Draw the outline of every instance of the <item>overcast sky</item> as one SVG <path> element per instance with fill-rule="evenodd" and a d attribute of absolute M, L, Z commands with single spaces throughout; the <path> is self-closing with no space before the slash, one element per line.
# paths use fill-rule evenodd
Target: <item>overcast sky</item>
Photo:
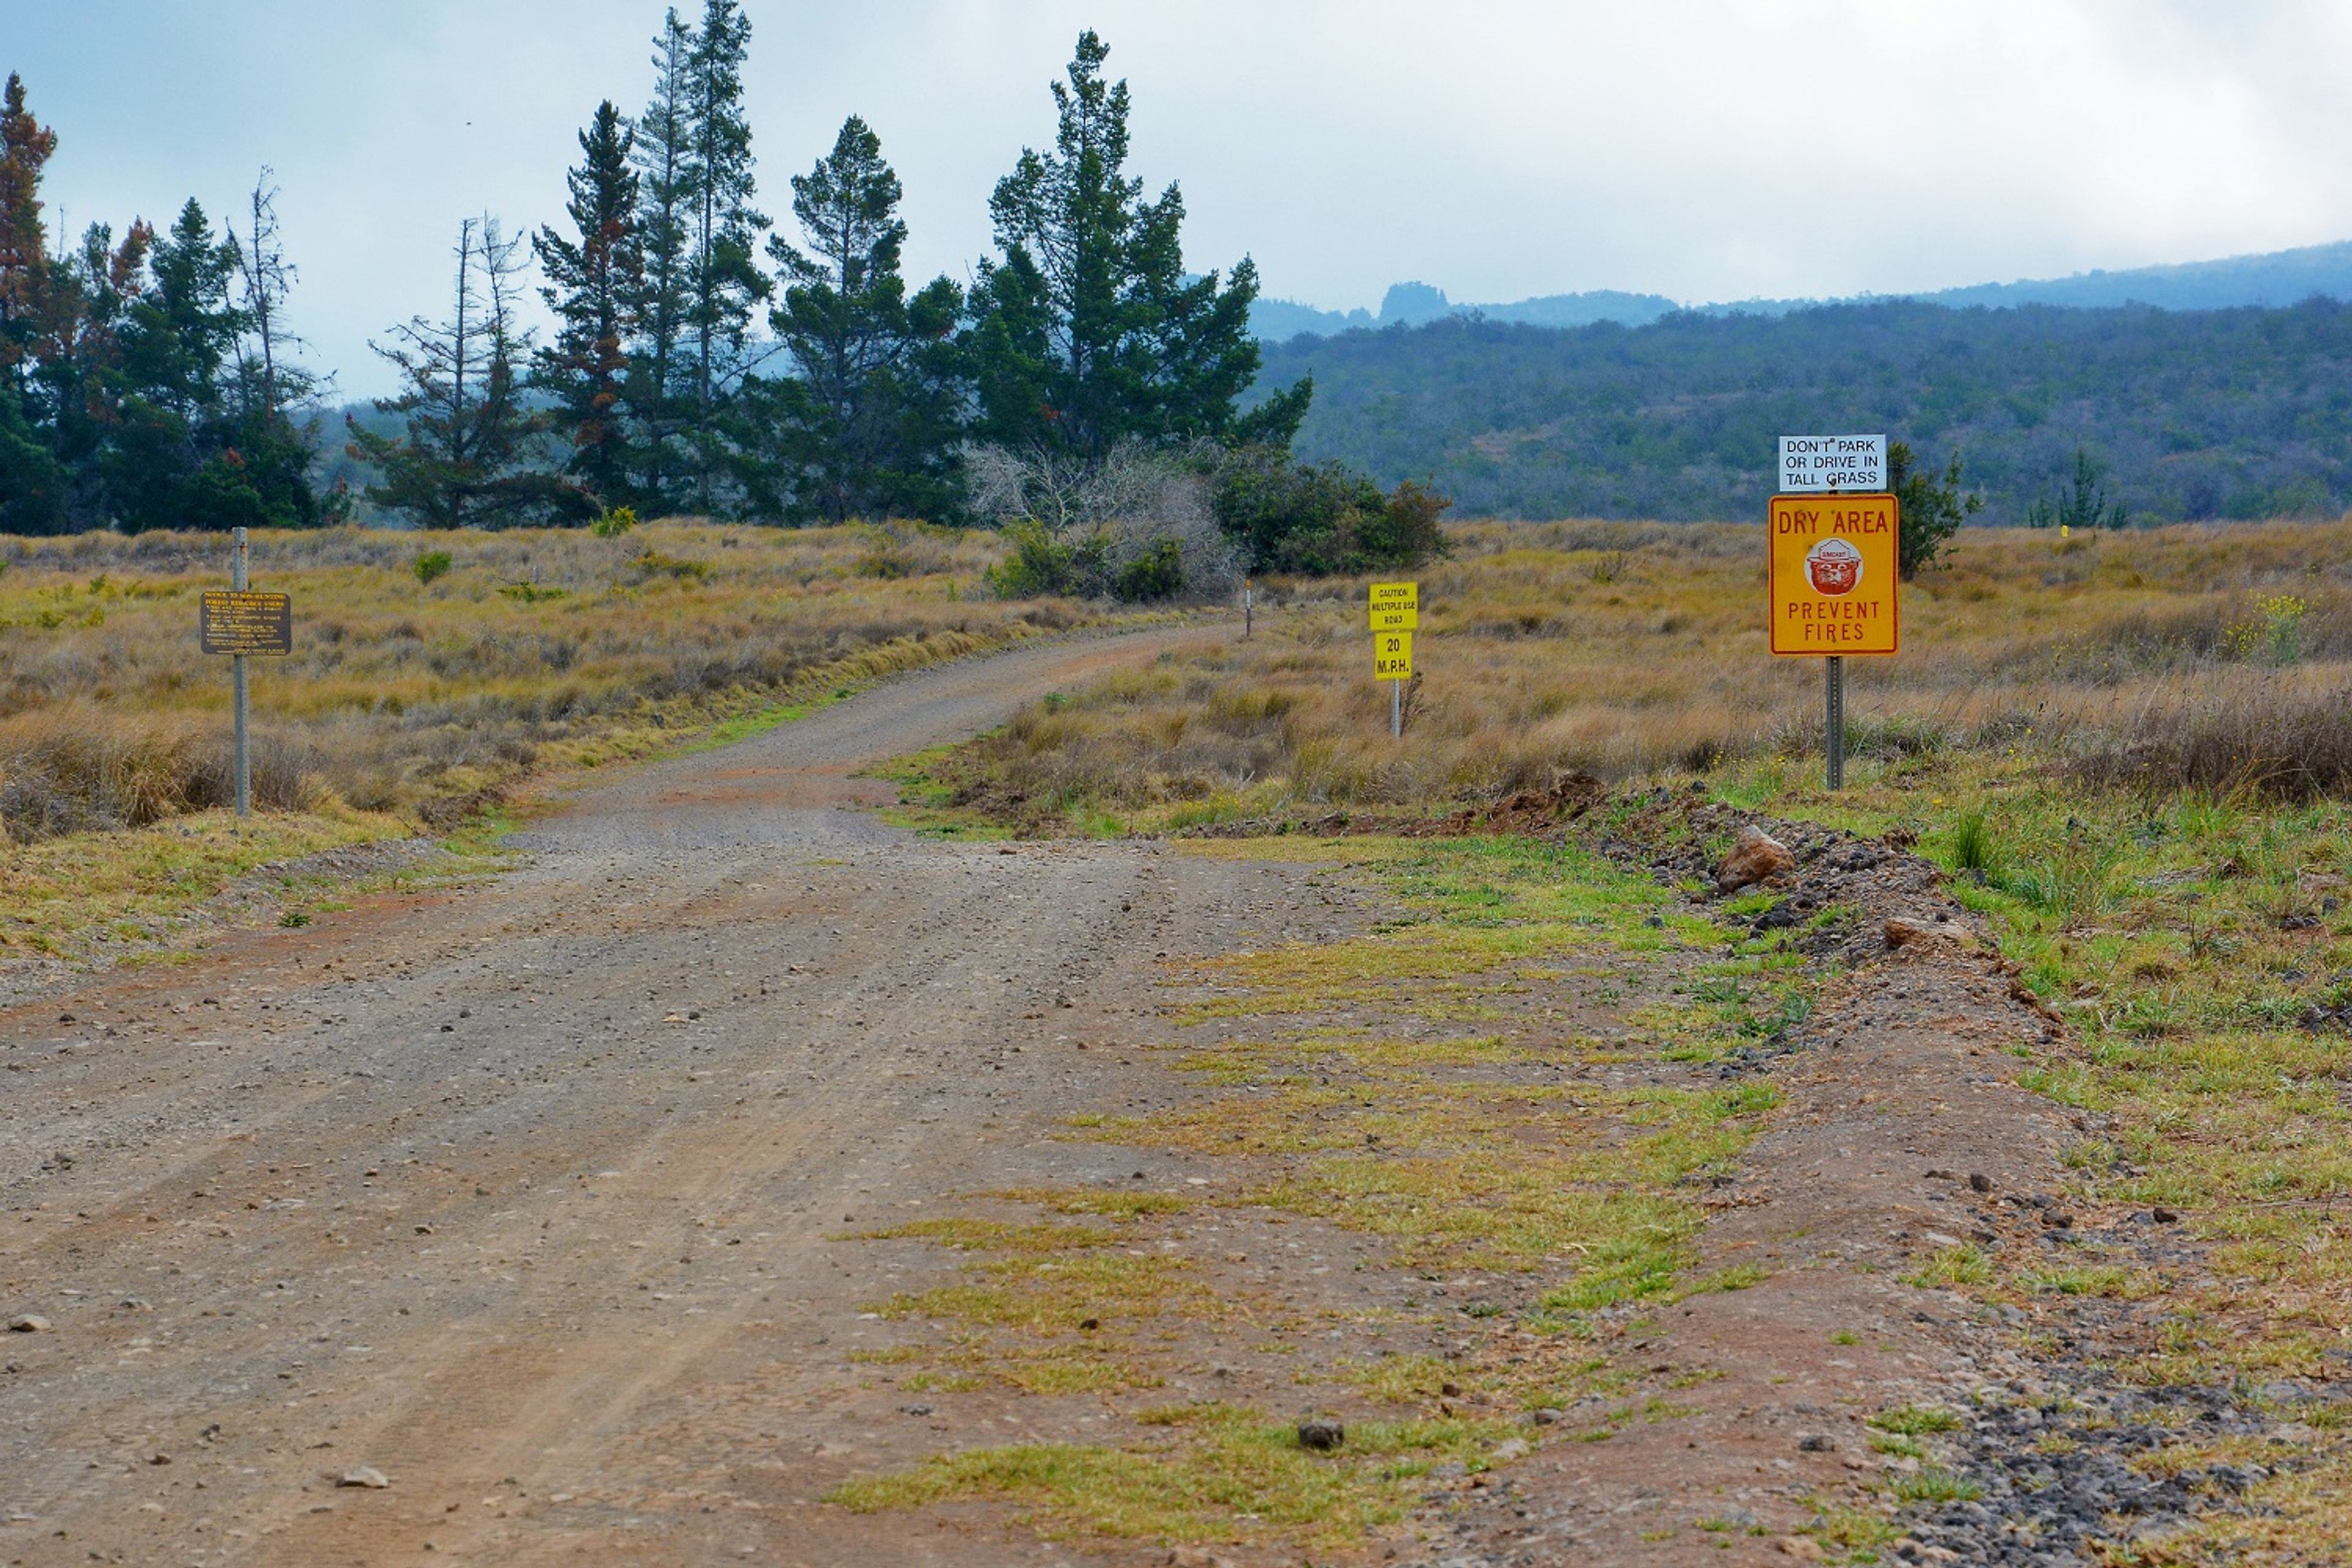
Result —
<path fill-rule="evenodd" d="M 1047 89 L 1082 26 L 1100 29 L 1135 94 L 1134 169 L 1154 184 L 1181 179 L 1188 207 L 1187 260 L 1205 269 L 1253 254 L 1269 293 L 1329 308 L 1375 306 L 1389 282 L 1417 278 L 1471 301 L 1610 287 L 1703 300 L 1915 289 L 2254 252 L 2352 237 L 2352 162 L 2342 150 L 2352 98 L 2352 6 L 2330 0 L 2200 5 L 2190 0 L 1759 0 L 1508 3 L 1065 0 L 748 0 L 754 30 L 746 84 L 766 211 L 788 213 L 789 187 L 853 111 L 872 122 L 906 184 L 910 271 L 964 275 L 987 247 L 986 194 L 1024 146 L 1051 139 Z M 601 98 L 641 109 L 661 5 L 622 0 L 0 0 L 0 70 L 23 73 L 36 113 L 60 135 L 45 195 L 72 227 L 143 216 L 163 224 L 191 194 L 219 216 L 273 164 L 289 253 L 300 268 L 295 318 L 348 395 L 384 390 L 366 340 L 408 314 L 439 310 L 457 222 L 487 208 L 520 229 L 559 217 L 575 132 Z"/>

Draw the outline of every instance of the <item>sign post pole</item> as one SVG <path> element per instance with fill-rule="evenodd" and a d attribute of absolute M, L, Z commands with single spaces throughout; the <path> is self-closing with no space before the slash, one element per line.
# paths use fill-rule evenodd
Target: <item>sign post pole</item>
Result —
<path fill-rule="evenodd" d="M 250 766 L 248 738 L 248 678 L 247 655 L 238 652 L 233 658 L 236 812 L 239 819 L 248 818 L 251 807 Z M 242 526 L 234 530 L 232 586 L 239 594 L 248 589 L 248 531 Z"/>
<path fill-rule="evenodd" d="M 1244 583 L 1244 641 L 1251 640 L 1254 626 L 1254 589 L 1251 581 L 1245 577 Z"/>
<path fill-rule="evenodd" d="M 1832 792 L 1843 788 L 1844 769 L 1844 676 L 1843 657 L 1833 655 L 1825 658 L 1826 708 L 1826 787 Z"/>
<path fill-rule="evenodd" d="M 1391 684 L 1392 700 L 1391 707 L 1391 738 L 1402 738 L 1402 695 L 1403 681 L 1392 680 Z"/>

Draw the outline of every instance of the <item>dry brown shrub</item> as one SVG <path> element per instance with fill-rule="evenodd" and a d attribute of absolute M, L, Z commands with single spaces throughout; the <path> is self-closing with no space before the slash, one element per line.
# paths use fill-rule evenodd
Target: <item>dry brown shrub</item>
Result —
<path fill-rule="evenodd" d="M 21 843 L 69 832 L 144 826 L 181 813 L 235 803 L 233 744 L 229 739 L 176 716 L 136 718 L 110 713 L 87 703 L 74 703 L 0 720 L 0 823 L 11 840 Z M 272 731 L 255 735 L 250 758 L 254 800 L 264 806 L 295 807 L 307 804 L 318 785 L 322 760 L 315 749 Z"/>

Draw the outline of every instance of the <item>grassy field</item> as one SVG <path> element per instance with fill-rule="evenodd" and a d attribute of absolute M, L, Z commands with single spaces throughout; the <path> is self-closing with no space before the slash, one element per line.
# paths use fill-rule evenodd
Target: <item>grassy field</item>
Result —
<path fill-rule="evenodd" d="M 1457 530 L 1458 556 L 1421 573 L 1423 610 L 1405 745 L 1387 739 L 1388 690 L 1371 680 L 1361 584 L 1273 584 L 1252 646 L 1213 647 L 1024 715 L 987 755 L 997 802 L 1042 821 L 1067 809 L 1118 812 L 1143 825 L 1176 826 L 1307 806 L 1426 807 L 1542 786 L 1567 768 L 1618 778 L 1819 752 L 1822 731 L 1820 663 L 1765 654 L 1760 531 L 1729 525 L 1483 524 Z M 1957 751 L 2060 762 L 2086 782 L 2151 786 L 2262 784 L 2277 794 L 2334 789 L 2352 775 L 2352 730 L 2339 721 L 2352 656 L 2352 524 L 2173 529 L 2066 540 L 2026 531 L 1969 531 L 1949 569 L 1927 574 L 1905 593 L 1904 656 L 1849 661 L 1850 743 L 1870 778 L 1923 754 Z"/>
<path fill-rule="evenodd" d="M 1066 602 L 996 603 L 981 591 L 981 574 L 1000 552 L 993 536 L 903 525 L 794 531 L 664 522 L 609 539 L 573 530 L 448 534 L 349 529 L 257 534 L 253 542 L 254 585 L 291 592 L 295 605 L 295 654 L 253 662 L 257 799 L 271 815 L 259 831 L 232 833 L 221 809 L 231 801 L 229 661 L 196 651 L 196 595 L 228 580 L 226 538 L 169 533 L 0 541 L 0 836 L 13 872 L 0 911 L 0 952 L 67 952 L 99 927 L 169 914 L 258 866 L 334 847 L 451 826 L 547 773 L 592 767 L 772 721 L 880 677 L 1083 623 L 1094 613 Z"/>
<path fill-rule="evenodd" d="M 1848 790 L 1821 788 L 1820 665 L 1765 654 L 1760 530 L 1621 525 L 1465 528 L 1456 559 L 1422 574 L 1422 625 L 1407 735 L 1389 739 L 1387 693 L 1370 680 L 1360 584 L 1276 588 L 1252 644 L 1208 639 L 1142 670 L 1031 707 L 1002 732 L 928 764 L 919 799 L 1032 833 L 1160 831 L 1212 825 L 1308 834 L 1343 815 L 1353 830 L 1487 802 L 1588 769 L 1622 784 L 1666 782 L 1767 814 L 1914 836 L 2070 1029 L 2071 1047 L 2029 1086 L 2112 1120 L 2068 1153 L 2072 1201 L 2093 1212 L 2168 1206 L 2204 1246 L 2200 1268 L 2160 1271 L 2089 1265 L 2059 1277 L 1978 1257 L 1949 1259 L 1948 1279 L 1990 1303 L 2106 1298 L 2147 1304 L 2161 1332 L 2109 1372 L 2146 1386 L 2226 1384 L 2314 1426 L 2309 1468 L 2286 1468 L 2168 1549 L 2165 1561 L 2325 1561 L 2352 1534 L 2352 1440 L 2340 1403 L 2301 1405 L 2284 1379 L 2328 1384 L 2352 1372 L 2352 1241 L 2339 1219 L 2352 1180 L 2352 524 L 2169 529 L 2086 539 L 1993 530 L 1963 533 L 1955 563 L 1906 589 L 1903 656 L 1850 664 Z M 2189 1430 L 2163 1463 L 2207 1462 L 2236 1451 Z"/>

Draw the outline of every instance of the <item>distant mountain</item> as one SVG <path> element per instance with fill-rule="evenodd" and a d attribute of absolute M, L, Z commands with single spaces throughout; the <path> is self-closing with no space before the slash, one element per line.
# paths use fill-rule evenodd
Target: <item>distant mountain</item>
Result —
<path fill-rule="evenodd" d="M 1454 304 L 1442 289 L 1420 281 L 1396 283 L 1388 289 L 1377 314 L 1360 308 L 1344 312 L 1324 310 L 1284 300 L 1260 300 L 1253 308 L 1251 321 L 1254 334 L 1265 342 L 1282 342 L 1303 333 L 1327 337 L 1358 328 L 1412 327 L 1456 315 L 1539 326 L 1579 327 L 1605 321 L 1643 326 L 1681 308 L 1664 296 L 1603 290 L 1539 297 L 1505 304 Z"/>
<path fill-rule="evenodd" d="M 1780 315 L 1829 304 L 1902 300 L 1960 308 L 2042 304 L 2100 309 L 2137 303 L 2174 310 L 2292 306 L 2314 297 L 2352 300 L 2352 241 L 2214 260 L 2083 273 L 2057 279 L 1981 284 L 1938 290 L 1860 297 L 1853 300 L 1754 299 L 1687 307 L 1706 315 Z M 1282 300 L 1261 300 L 1253 310 L 1252 329 L 1262 341 L 1282 342 L 1303 332 L 1325 337 L 1357 328 L 1416 326 L 1454 315 L 1541 326 L 1577 327 L 1605 321 L 1643 326 L 1684 307 L 1662 296 L 1604 290 L 1539 297 L 1507 304 L 1454 304 L 1440 289 L 1416 281 L 1391 285 L 1379 310 L 1328 311 Z"/>

